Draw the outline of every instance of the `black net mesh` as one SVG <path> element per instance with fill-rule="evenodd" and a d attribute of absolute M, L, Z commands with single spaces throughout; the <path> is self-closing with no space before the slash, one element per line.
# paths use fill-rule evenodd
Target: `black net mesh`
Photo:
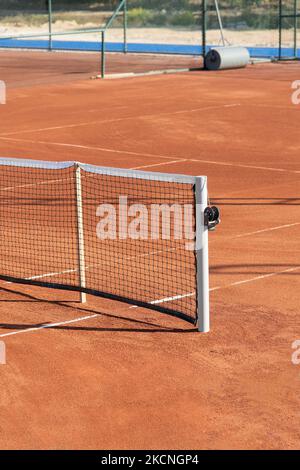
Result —
<path fill-rule="evenodd" d="M 116 175 L 96 173 L 80 169 L 80 183 L 75 165 L 65 167 L 57 166 L 45 167 L 42 162 L 28 167 L 12 166 L 8 163 L 0 166 L 0 251 L 1 279 L 11 281 L 81 291 L 176 314 L 192 322 L 196 321 L 196 258 L 194 249 L 195 233 L 195 184 L 164 181 L 146 177 L 138 178 L 125 174 Z M 184 210 L 188 207 L 190 218 L 190 232 L 185 229 L 186 217 Z"/>

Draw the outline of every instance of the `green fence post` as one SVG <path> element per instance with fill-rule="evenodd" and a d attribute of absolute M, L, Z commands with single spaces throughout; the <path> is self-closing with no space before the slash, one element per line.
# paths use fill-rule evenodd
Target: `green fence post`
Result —
<path fill-rule="evenodd" d="M 282 58 L 282 0 L 279 0 L 279 52 L 278 57 L 280 61 Z"/>
<path fill-rule="evenodd" d="M 202 0 L 202 45 L 203 57 L 205 57 L 206 53 L 206 41 L 207 23 L 207 0 Z"/>
<path fill-rule="evenodd" d="M 128 13 L 127 4 L 127 0 L 124 1 L 123 16 L 123 39 L 124 49 L 124 53 L 127 53 L 128 51 L 127 38 L 128 18 Z"/>
<path fill-rule="evenodd" d="M 101 33 L 101 43 L 102 41 L 101 50 L 101 78 L 104 79 L 105 77 L 105 33 L 103 30 Z"/>
<path fill-rule="evenodd" d="M 297 6 L 298 0 L 294 0 L 294 58 L 297 58 L 297 30 L 298 20 L 297 16 L 298 10 Z"/>
<path fill-rule="evenodd" d="M 49 51 L 52 51 L 52 0 L 48 0 L 48 21 L 49 39 Z"/>

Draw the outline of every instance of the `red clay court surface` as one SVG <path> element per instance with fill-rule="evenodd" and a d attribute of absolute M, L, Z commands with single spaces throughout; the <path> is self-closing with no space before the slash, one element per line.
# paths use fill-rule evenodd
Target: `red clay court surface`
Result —
<path fill-rule="evenodd" d="M 291 82 L 300 78 L 300 66 L 295 63 L 255 65 L 243 70 L 214 73 L 198 72 L 131 79 L 98 81 L 59 70 L 54 83 L 52 73 L 42 70 L 42 79 L 12 55 L 1 53 L 1 62 L 5 57 L 5 67 L 0 66 L 0 78 L 8 81 L 8 103 L 0 108 L 0 156 L 52 160 L 76 160 L 101 165 L 208 176 L 210 197 L 222 209 L 222 225 L 210 236 L 211 298 L 212 331 L 208 335 L 199 334 L 185 322 L 149 310 L 129 309 L 128 305 L 92 297 L 85 306 L 78 303 L 78 294 L 1 283 L 0 302 L 0 340 L 6 340 L 7 364 L 0 367 L 2 389 L 0 403 L 1 448 L 78 449 L 85 448 L 158 449 L 299 448 L 299 417 L 300 366 L 292 364 L 292 342 L 300 339 L 299 292 L 300 259 L 299 254 L 300 217 L 299 196 L 300 166 L 299 158 L 300 108 L 291 103 Z"/>

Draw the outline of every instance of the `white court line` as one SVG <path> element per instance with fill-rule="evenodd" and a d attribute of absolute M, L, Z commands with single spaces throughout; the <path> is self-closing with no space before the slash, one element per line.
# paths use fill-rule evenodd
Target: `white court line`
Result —
<path fill-rule="evenodd" d="M 9 141 L 18 142 L 22 142 L 36 144 L 57 146 L 87 150 L 91 150 L 110 153 L 121 154 L 135 156 L 143 157 L 158 158 L 170 160 L 174 159 L 174 156 L 171 157 L 163 155 L 156 155 L 154 154 L 137 152 L 125 150 L 111 149 L 107 148 L 90 146 L 65 143 L 59 142 L 55 142 L 34 140 L 15 138 L 0 137 L 0 139 Z M 179 157 L 175 156 L 177 158 L 183 159 L 183 157 Z"/>
<path fill-rule="evenodd" d="M 249 107 L 260 108 L 269 108 L 276 109 L 295 110 L 299 110 L 299 107 L 296 106 L 291 103 L 289 106 L 282 105 L 264 104 L 259 104 L 243 103 L 243 106 Z"/>
<path fill-rule="evenodd" d="M 300 221 L 296 223 L 273 227 L 252 232 L 244 233 L 231 237 L 225 237 L 227 238 L 234 239 L 261 234 L 284 229 L 289 228 L 300 225 Z M 72 273 L 78 272 L 78 269 L 69 269 L 59 272 L 54 272 L 37 275 L 25 279 L 29 280 L 42 279 L 42 278 L 51 277 Z M 124 258 L 127 260 L 146 257 L 165 253 L 166 252 L 170 252 L 175 251 L 175 248 L 165 250 L 159 250 L 146 253 L 135 256 L 128 257 Z M 85 268 L 86 270 L 91 269 L 99 265 L 98 263 L 94 265 L 86 266 Z M 224 237 L 220 241 L 224 242 Z M 214 239 L 211 243 L 216 242 Z M 10 284 L 12 282 L 6 282 Z"/>
<path fill-rule="evenodd" d="M 49 328 L 54 328 L 56 327 L 65 325 L 82 321 L 94 318 L 99 317 L 99 314 L 94 314 L 88 316 L 80 317 L 75 319 L 62 322 L 54 323 L 50 323 L 37 327 L 30 328 L 26 329 L 3 334 L 0 335 L 0 338 L 31 332 Z"/>
<path fill-rule="evenodd" d="M 44 329 L 49 329 L 61 326 L 78 322 L 83 321 L 94 318 L 99 317 L 99 314 L 95 314 L 87 316 L 77 318 L 75 319 L 57 323 L 50 323 L 37 327 L 20 330 L 13 332 L 2 334 L 1 333 L 0 338 L 21 334 L 38 331 Z M 241 281 L 239 281 L 226 285 L 222 286 L 218 286 L 210 289 L 210 292 L 241 285 L 276 276 L 282 274 L 295 271 L 300 270 L 300 266 L 296 267 L 263 275 Z M 153 305 L 156 304 L 164 303 L 189 297 L 195 296 L 195 292 L 189 293 L 167 298 L 156 300 L 151 302 Z M 136 306 L 132 306 L 128 308 L 139 308 Z"/>
<path fill-rule="evenodd" d="M 25 280 L 33 280 L 42 279 L 42 278 L 58 276 L 66 274 L 78 272 L 78 269 L 70 269 L 59 272 L 53 272 L 40 275 L 36 275 L 31 277 L 25 278 Z M 88 268 L 90 267 L 86 266 L 85 270 L 90 269 Z"/>
<path fill-rule="evenodd" d="M 13 186 L 9 187 L 0 188 L 0 191 L 12 191 L 16 189 L 17 188 L 25 188 L 32 187 L 49 184 L 59 183 L 63 181 L 69 181 L 70 178 L 60 178 L 62 179 L 49 180 L 39 181 L 41 182 L 30 183 L 18 185 Z M 73 176 L 72 179 L 74 179 Z"/>
<path fill-rule="evenodd" d="M 145 165 L 132 168 L 131 169 L 137 170 L 141 169 L 154 167 L 159 166 L 168 165 L 178 163 L 185 162 L 188 160 L 184 159 L 180 159 L 182 160 L 176 160 L 170 161 L 154 164 Z"/>
<path fill-rule="evenodd" d="M 264 229 L 251 232 L 243 233 L 237 235 L 231 236 L 225 236 L 221 238 L 211 240 L 210 243 L 213 243 L 220 242 L 224 243 L 224 240 L 233 240 L 245 237 L 262 234 L 262 233 L 266 233 L 270 232 L 294 227 L 300 225 L 300 222 L 279 226 L 272 227 Z"/>
<path fill-rule="evenodd" d="M 277 172 L 281 172 L 295 174 L 300 174 L 300 170 L 296 170 L 280 168 L 269 167 L 254 165 L 249 165 L 231 162 L 218 161 L 214 161 L 198 159 L 188 159 L 182 156 L 168 156 L 159 154 L 155 154 L 114 149 L 81 145 L 58 142 L 45 141 L 26 139 L 15 138 L 11 138 L 3 137 L 0 134 L 0 139 L 10 141 L 17 142 L 21 142 L 44 145 L 57 146 L 87 150 L 91 150 L 110 153 L 136 156 L 143 157 L 157 158 L 171 160 L 175 158 L 179 159 L 183 162 L 188 162 L 201 163 L 221 166 L 225 166 L 257 170 L 266 171 Z"/>
<path fill-rule="evenodd" d="M 251 169 L 268 171 L 279 172 L 283 172 L 296 174 L 300 174 L 300 170 L 294 170 L 279 168 L 249 165 L 236 163 L 226 162 L 222 162 L 206 160 L 202 160 L 190 159 L 189 161 L 202 163 L 215 165 L 226 166 L 234 167 Z"/>
<path fill-rule="evenodd" d="M 220 290 L 228 288 L 245 284 L 265 279 L 273 277 L 279 275 L 283 274 L 300 270 L 300 266 L 297 266 L 297 267 L 285 269 L 286 270 L 278 271 L 274 272 L 263 275 L 257 276 L 253 278 L 248 279 L 231 283 L 227 285 L 222 286 L 218 286 L 210 289 L 211 292 Z"/>
<path fill-rule="evenodd" d="M 300 270 L 300 266 L 286 269 L 285 270 L 279 271 L 274 272 L 263 275 L 257 276 L 256 277 L 240 281 L 238 281 L 222 286 L 217 286 L 209 289 L 210 292 L 212 292 L 224 289 L 241 285 L 248 283 L 251 283 L 256 281 L 265 279 L 279 275 Z M 148 303 L 154 305 L 173 301 L 178 300 L 189 297 L 195 296 L 196 292 L 186 293 L 187 294 L 178 295 L 157 300 Z M 128 308 L 138 308 L 138 306 L 132 306 Z"/>
<path fill-rule="evenodd" d="M 116 118 L 104 120 L 98 120 L 79 123 L 67 124 L 61 126 L 57 126 L 42 128 L 22 130 L 6 133 L 0 134 L 1 138 L 3 136 L 20 135 L 18 134 L 41 132 L 55 130 L 60 130 L 64 129 L 80 127 L 89 126 L 96 124 L 103 124 L 123 121 L 130 120 L 150 118 L 164 116 L 170 116 L 175 115 L 192 113 L 225 108 L 231 108 L 240 106 L 239 102 L 234 104 L 228 104 L 209 106 L 200 108 L 180 110 L 171 112 L 147 114 Z"/>
<path fill-rule="evenodd" d="M 79 268 L 69 268 L 71 269 L 64 270 L 60 272 L 54 272 L 46 273 L 25 278 L 25 280 L 36 280 L 45 278 L 50 277 L 58 276 L 71 273 L 75 273 L 78 272 Z M 141 254 L 134 256 L 129 256 L 123 258 L 126 260 L 132 260 L 161 254 L 168 253 L 172 252 L 176 250 L 175 248 L 171 248 L 171 249 L 162 250 L 158 250 Z M 86 270 L 92 269 L 99 266 L 100 265 L 102 266 L 110 264 L 108 260 L 105 264 L 102 260 L 101 262 L 95 264 L 87 265 L 83 268 Z M 9 281 L 5 281 L 5 283 L 9 284 L 13 283 Z"/>
<path fill-rule="evenodd" d="M 169 297 L 157 300 L 151 301 L 150 304 L 153 305 L 157 305 L 163 303 L 171 302 L 172 301 L 179 300 L 185 298 L 190 297 L 196 294 L 194 293 L 186 293 L 188 294 L 176 295 L 178 296 Z"/>
<path fill-rule="evenodd" d="M 230 238 L 236 239 L 234 238 L 240 238 L 258 234 L 265 233 L 282 229 L 289 228 L 300 225 L 300 222 L 295 222 L 297 223 L 283 225 L 281 226 L 277 226 L 260 230 L 246 233 L 243 233 Z"/>
<path fill-rule="evenodd" d="M 26 188 L 49 184 L 60 183 L 63 181 L 69 181 L 70 179 L 74 179 L 74 177 L 67 177 L 69 178 L 64 178 L 52 180 L 47 180 L 39 182 L 24 184 L 7 187 L 1 188 L 0 187 L 0 191 L 12 191 L 16 189 L 17 188 Z M 180 159 L 182 160 L 176 160 L 158 163 L 156 164 L 144 165 L 142 166 L 129 168 L 129 169 L 134 170 L 153 167 L 166 165 L 178 163 L 186 161 L 187 160 Z M 87 176 L 89 175 L 84 175 Z"/>
<path fill-rule="evenodd" d="M 78 272 L 79 268 L 71 268 L 58 272 L 53 272 L 40 274 L 25 278 L 25 280 L 36 280 L 45 278 L 50 277 L 58 276 L 66 274 L 74 273 Z M 126 260 L 131 260 L 139 258 L 141 258 L 168 253 L 172 252 L 176 250 L 175 248 L 170 248 L 172 249 L 160 250 L 156 250 L 134 256 L 129 256 L 123 258 Z M 86 266 L 83 268 L 86 270 L 92 269 L 100 265 L 102 266 L 104 265 L 103 260 L 102 262 Z M 8 281 L 4 281 L 5 284 L 11 284 L 14 282 Z M 105 264 L 107 265 L 109 264 L 108 260 Z"/>
<path fill-rule="evenodd" d="M 296 223 L 273 227 L 252 232 L 244 233 L 231 237 L 227 237 L 225 238 L 235 239 L 269 232 L 279 230 L 296 226 L 300 225 L 300 221 Z M 50 277 L 58 276 L 66 274 L 78 272 L 77 268 L 70 269 L 64 270 L 60 272 L 54 272 L 41 274 L 26 278 L 26 280 L 36 280 L 45 278 Z M 175 248 L 165 250 L 158 250 L 138 255 L 137 256 L 125 257 L 126 260 L 129 260 L 139 258 L 147 257 L 155 255 L 162 254 L 166 252 L 170 252 L 175 251 Z M 91 265 L 85 267 L 85 270 L 92 269 L 97 266 L 99 266 L 99 263 Z M 154 301 L 156 303 L 162 303 L 163 299 L 162 300 Z M 190 296 L 195 294 L 184 294 L 184 296 Z M 7 284 L 11 284 L 11 282 L 6 282 Z M 216 242 L 214 239 L 211 243 Z M 220 241 L 224 241 L 223 237 Z M 134 306 L 130 308 L 136 308 Z"/>

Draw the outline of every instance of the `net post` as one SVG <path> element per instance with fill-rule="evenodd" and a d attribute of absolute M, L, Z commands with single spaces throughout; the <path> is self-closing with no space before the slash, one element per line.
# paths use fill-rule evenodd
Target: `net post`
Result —
<path fill-rule="evenodd" d="M 75 170 L 76 192 L 76 200 L 77 222 L 77 229 L 78 251 L 79 272 L 80 288 L 86 288 L 85 263 L 85 256 L 84 233 L 83 211 L 82 200 L 82 195 L 81 172 L 81 168 L 79 163 L 75 163 Z M 86 295 L 83 291 L 80 294 L 80 299 L 81 303 L 86 303 Z"/>
<path fill-rule="evenodd" d="M 195 191 L 196 205 L 196 244 L 195 248 L 196 252 L 197 274 L 197 309 L 198 331 L 205 333 L 209 332 L 210 328 L 209 295 L 209 272 L 208 249 L 208 227 L 205 223 L 205 210 L 208 205 L 207 177 L 196 177 Z"/>

